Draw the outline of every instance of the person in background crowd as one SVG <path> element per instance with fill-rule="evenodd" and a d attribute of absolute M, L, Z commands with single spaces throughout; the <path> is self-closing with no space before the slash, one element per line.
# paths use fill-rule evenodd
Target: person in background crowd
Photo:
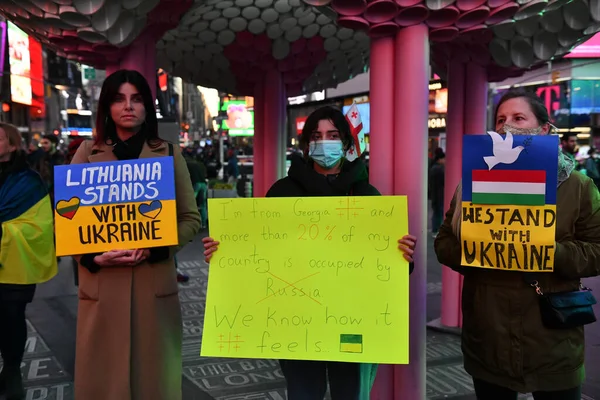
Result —
<path fill-rule="evenodd" d="M 196 196 L 196 201 L 201 217 L 201 228 L 203 229 L 207 227 L 207 193 L 206 172 L 206 168 L 204 164 L 196 159 L 196 152 L 189 147 L 184 154 Z"/>
<path fill-rule="evenodd" d="M 44 154 L 39 161 L 37 170 L 42 177 L 42 179 L 46 182 L 50 195 L 53 207 L 54 207 L 54 167 L 65 163 L 65 157 L 57 148 L 58 144 L 58 140 L 56 136 L 52 135 L 44 135 L 40 142 L 40 146 Z"/>
<path fill-rule="evenodd" d="M 211 147 L 208 151 L 204 160 L 206 168 L 207 174 L 207 178 L 209 180 L 218 178 L 218 175 L 222 167 L 217 155 Z"/>
<path fill-rule="evenodd" d="M 86 141 L 79 148 L 71 164 L 91 163 L 173 156 L 179 246 L 128 250 L 116 250 L 79 256 L 79 309 L 78 313 L 75 372 L 75 398 L 85 400 L 182 400 L 182 361 L 181 357 L 182 335 L 182 323 L 175 266 L 173 256 L 179 247 L 186 245 L 199 232 L 200 220 L 188 171 L 179 148 L 160 139 L 153 98 L 147 80 L 137 71 L 119 70 L 107 77 L 102 86 L 98 105 L 95 141 Z"/>
<path fill-rule="evenodd" d="M 463 275 L 462 304 L 463 321 L 462 334 L 462 346 L 465 370 L 473 377 L 477 400 L 517 400 L 518 392 L 533 393 L 534 400 L 581 400 L 581 383 L 585 378 L 584 364 L 584 327 L 553 329 L 546 327 L 542 321 L 538 296 L 534 287 L 525 281 L 527 273 L 461 266 L 461 251 L 460 234 L 462 214 L 462 189 L 459 185 L 434 244 L 438 261 Z M 537 284 L 544 294 L 579 291 L 582 278 L 600 275 L 600 193 L 589 178 L 574 170 L 574 162 L 568 153 L 573 141 L 563 140 L 570 147 L 559 153 L 556 207 L 556 236 L 553 273 L 536 274 Z M 547 135 L 550 130 L 548 111 L 538 97 L 532 93 L 515 90 L 507 92 L 500 101 L 495 112 L 496 132 L 503 133 L 509 131 L 514 135 Z"/>
<path fill-rule="evenodd" d="M 235 149 L 231 149 L 228 154 L 227 169 L 226 171 L 227 175 L 227 179 L 228 183 L 233 185 L 235 189 L 239 174 L 239 164 L 237 156 L 237 152 Z"/>
<path fill-rule="evenodd" d="M 0 238 L 2 251 L 0 253 L 0 352 L 3 362 L 3 367 L 0 373 L 0 396 L 5 395 L 6 400 L 20 400 L 25 398 L 21 374 L 21 366 L 27 338 L 27 332 L 25 314 L 26 307 L 33 299 L 37 284 L 50 280 L 57 272 L 54 238 L 53 214 L 47 187 L 38 174 L 29 167 L 26 154 L 21 147 L 21 135 L 16 127 L 5 123 L 0 123 Z"/>
<path fill-rule="evenodd" d="M 81 138 L 72 139 L 68 146 L 67 154 L 65 160 L 66 165 L 67 164 L 71 164 L 70 163 L 79 147 L 85 140 L 86 139 Z"/>
<path fill-rule="evenodd" d="M 38 172 L 39 167 L 41 158 L 44 156 L 44 152 L 39 145 L 39 142 L 35 139 L 31 139 L 27 149 L 27 161 L 30 167 Z"/>
<path fill-rule="evenodd" d="M 561 138 L 561 147 L 563 153 L 574 161 L 575 161 L 575 157 L 577 144 L 577 138 L 576 134 L 572 133 L 564 133 Z"/>
<path fill-rule="evenodd" d="M 294 155 L 288 176 L 276 182 L 268 191 L 267 197 L 340 196 L 376 196 L 380 195 L 377 189 L 369 184 L 365 165 L 361 157 L 350 163 L 343 156 L 353 143 L 349 125 L 342 112 L 332 107 L 323 107 L 313 112 L 307 119 L 301 135 L 300 141 L 304 151 L 304 157 Z M 374 381 L 377 365 L 339 362 L 280 360 L 281 368 L 286 379 L 289 400 L 323 400 L 329 384 L 332 400 L 369 400 L 369 394 Z M 408 274 L 412 271 L 412 258 L 416 242 L 416 237 L 408 235 L 398 240 L 398 249 L 410 263 Z M 208 237 L 203 239 L 206 261 L 209 262 L 219 243 Z"/>
<path fill-rule="evenodd" d="M 597 151 L 594 147 L 590 147 L 588 151 L 588 157 L 584 163 L 584 167 L 586 171 L 586 175 L 592 179 L 597 187 L 600 185 L 600 171 L 598 165 L 597 157 L 598 155 Z"/>
<path fill-rule="evenodd" d="M 436 151 L 434 162 L 430 169 L 429 176 L 429 184 L 431 195 L 432 217 L 432 234 L 433 236 L 437 235 L 438 231 L 443 219 L 444 209 L 444 193 L 445 171 L 445 155 L 443 151 Z"/>

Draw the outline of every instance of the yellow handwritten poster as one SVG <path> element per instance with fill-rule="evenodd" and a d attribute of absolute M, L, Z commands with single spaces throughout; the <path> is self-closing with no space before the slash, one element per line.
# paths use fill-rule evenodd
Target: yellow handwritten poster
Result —
<path fill-rule="evenodd" d="M 477 205 L 467 202 L 463 202 L 461 231 L 462 265 L 494 269 L 528 272 L 553 272 L 554 257 L 556 209 L 556 205 L 534 206 L 501 206 Z"/>
<path fill-rule="evenodd" d="M 55 167 L 55 216 L 56 250 L 58 256 L 103 252 L 116 249 L 133 249 L 175 245 L 178 243 L 173 157 L 160 157 L 158 158 L 87 164 L 76 164 Z"/>
<path fill-rule="evenodd" d="M 409 322 L 409 267 L 398 247 L 398 240 L 408 232 L 406 197 L 337 197 L 209 199 L 210 236 L 220 242 L 219 249 L 211 259 L 201 355 L 219 357 L 316 360 L 400 364 L 408 364 Z"/>

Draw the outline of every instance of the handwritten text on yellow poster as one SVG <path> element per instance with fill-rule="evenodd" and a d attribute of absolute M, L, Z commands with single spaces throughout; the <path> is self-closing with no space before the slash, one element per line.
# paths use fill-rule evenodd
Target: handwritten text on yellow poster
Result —
<path fill-rule="evenodd" d="M 463 202 L 461 231 L 462 265 L 482 268 L 528 272 L 552 272 L 554 263 L 556 210 L 556 205 L 533 206 L 475 205 L 469 202 Z"/>
<path fill-rule="evenodd" d="M 408 318 L 409 314 L 408 265 L 398 248 L 397 240 L 408 233 L 406 197 L 325 197 L 246 199 L 209 199 L 210 235 L 221 244 L 211 261 L 201 355 L 221 357 L 320 360 L 401 364 L 408 363 Z"/>

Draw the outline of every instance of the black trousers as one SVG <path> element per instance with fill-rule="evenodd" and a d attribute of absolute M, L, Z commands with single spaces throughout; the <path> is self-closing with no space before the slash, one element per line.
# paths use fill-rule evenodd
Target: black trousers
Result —
<path fill-rule="evenodd" d="M 480 380 L 474 379 L 475 392 L 478 400 L 517 400 L 518 394 L 516 391 L 496 385 Z M 543 391 L 533 392 L 532 395 L 535 400 L 581 400 L 581 386 L 579 386 L 568 390 L 544 392 Z"/>
<path fill-rule="evenodd" d="M 288 400 L 323 400 L 327 390 L 327 382 L 329 377 L 329 383 L 331 398 L 333 400 L 358 400 L 360 389 L 360 364 L 356 363 L 312 361 L 288 360 L 280 360 L 280 365 L 287 382 Z"/>
<path fill-rule="evenodd" d="M 6 301 L 0 301 L 0 352 L 4 364 L 4 368 L 11 369 L 16 369 L 20 370 L 20 366 L 22 361 L 26 343 L 27 335 L 27 331 L 25 313 L 27 302 L 21 301 Z"/>

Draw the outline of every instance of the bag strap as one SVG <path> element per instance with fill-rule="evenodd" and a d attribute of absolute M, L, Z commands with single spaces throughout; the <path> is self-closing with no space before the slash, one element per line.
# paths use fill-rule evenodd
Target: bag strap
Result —
<path fill-rule="evenodd" d="M 169 155 L 171 158 L 174 154 L 174 150 L 173 145 L 172 143 L 168 143 Z"/>
<path fill-rule="evenodd" d="M 542 289 L 539 284 L 538 277 L 542 274 L 538 273 L 522 273 L 523 276 L 523 280 L 530 286 L 534 288 L 539 296 L 543 296 L 544 294 Z M 591 291 L 591 289 L 585 286 L 580 279 L 579 284 L 579 289 L 582 291 Z"/>

